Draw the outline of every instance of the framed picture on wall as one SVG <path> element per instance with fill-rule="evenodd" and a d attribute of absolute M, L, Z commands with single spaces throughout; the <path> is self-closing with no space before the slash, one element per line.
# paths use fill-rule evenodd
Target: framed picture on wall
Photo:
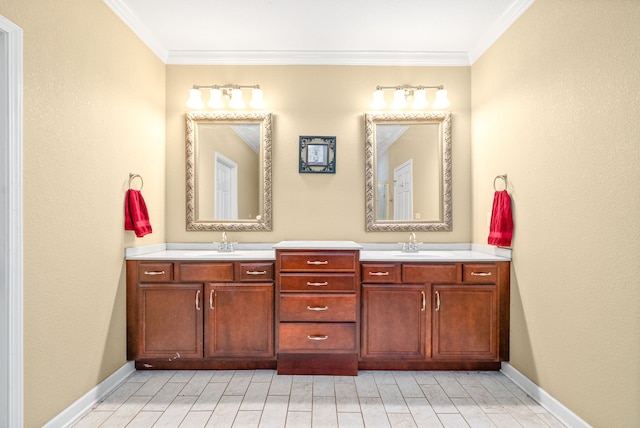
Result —
<path fill-rule="evenodd" d="M 336 136 L 299 136 L 299 173 L 335 173 L 336 161 Z"/>

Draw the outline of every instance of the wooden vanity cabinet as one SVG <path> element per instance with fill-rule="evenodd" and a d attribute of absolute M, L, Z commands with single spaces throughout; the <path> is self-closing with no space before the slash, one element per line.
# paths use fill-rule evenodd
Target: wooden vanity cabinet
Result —
<path fill-rule="evenodd" d="M 362 276 L 362 320 L 360 369 L 435 369 L 498 370 L 501 362 L 509 359 L 509 262 L 449 263 L 375 263 L 363 262 L 361 266 Z"/>
<path fill-rule="evenodd" d="M 301 374 L 356 375 L 358 370 L 359 278 L 358 251 L 346 250 L 314 250 L 276 249 L 276 278 L 277 296 L 276 300 L 277 366 L 278 374 Z"/>
<path fill-rule="evenodd" d="M 136 261 L 128 260 L 127 265 L 127 359 L 136 361 L 136 368 L 212 369 L 217 368 L 275 368 L 273 319 L 274 307 L 273 261 L 241 262 Z"/>

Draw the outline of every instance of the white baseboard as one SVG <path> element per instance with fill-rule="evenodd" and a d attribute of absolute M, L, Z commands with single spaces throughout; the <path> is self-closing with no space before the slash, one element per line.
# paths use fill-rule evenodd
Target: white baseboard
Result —
<path fill-rule="evenodd" d="M 127 362 L 127 363 L 67 408 L 43 426 L 43 428 L 63 428 L 68 427 L 75 422 L 95 405 L 103 399 L 129 377 L 135 371 L 134 362 Z"/>
<path fill-rule="evenodd" d="M 543 407 L 551 413 L 564 424 L 571 428 L 591 428 L 591 426 L 565 406 L 533 382 L 507 362 L 502 362 L 500 371 Z"/>

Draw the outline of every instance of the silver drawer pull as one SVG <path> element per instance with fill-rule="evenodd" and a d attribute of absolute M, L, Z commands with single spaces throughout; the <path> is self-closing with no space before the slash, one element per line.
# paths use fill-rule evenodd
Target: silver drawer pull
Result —
<path fill-rule="evenodd" d="M 268 272 L 266 271 L 246 271 L 246 274 L 249 275 L 264 275 Z"/>
<path fill-rule="evenodd" d="M 309 265 L 325 265 L 329 263 L 328 261 L 307 261 L 306 263 Z"/>
<path fill-rule="evenodd" d="M 476 276 L 485 277 L 490 276 L 493 274 L 490 272 L 471 272 L 471 276 Z"/>
<path fill-rule="evenodd" d="M 324 336 L 316 335 L 308 335 L 307 338 L 308 340 L 321 341 L 326 340 L 328 339 L 328 335 L 322 335 Z"/>
<path fill-rule="evenodd" d="M 315 307 L 307 306 L 307 310 L 312 311 L 325 311 L 329 309 L 328 306 L 320 307 Z"/>
<path fill-rule="evenodd" d="M 328 282 L 307 282 L 307 285 L 310 286 L 317 286 L 315 287 L 323 286 L 327 286 L 328 284 Z"/>
<path fill-rule="evenodd" d="M 389 274 L 389 272 L 369 272 L 369 275 L 374 276 L 388 276 Z"/>
<path fill-rule="evenodd" d="M 164 275 L 165 273 L 165 271 L 144 271 L 144 274 L 147 275 Z"/>

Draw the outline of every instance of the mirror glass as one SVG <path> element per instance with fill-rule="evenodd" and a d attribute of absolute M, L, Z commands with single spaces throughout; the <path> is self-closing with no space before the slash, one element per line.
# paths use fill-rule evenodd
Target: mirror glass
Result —
<path fill-rule="evenodd" d="M 186 116 L 186 176 L 187 230 L 271 231 L 271 113 L 188 112 Z"/>
<path fill-rule="evenodd" d="M 452 229 L 451 184 L 451 134 L 450 113 L 442 112 L 428 113 L 365 113 L 366 231 L 447 231 Z"/>

